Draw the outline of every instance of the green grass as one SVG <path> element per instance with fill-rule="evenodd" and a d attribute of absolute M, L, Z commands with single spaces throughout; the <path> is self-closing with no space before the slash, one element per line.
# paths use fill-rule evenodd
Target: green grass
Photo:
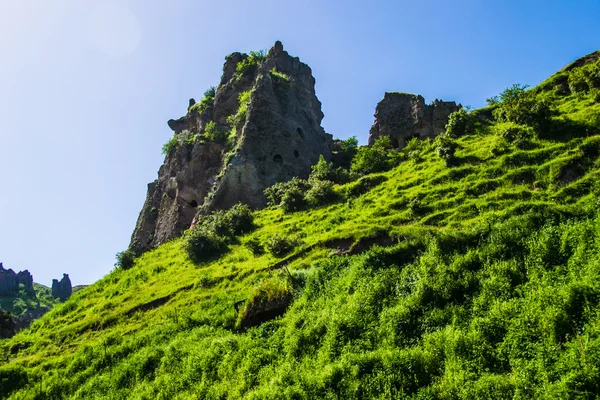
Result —
<path fill-rule="evenodd" d="M 600 218 L 597 213 L 600 190 L 600 124 L 600 108 L 589 95 L 557 97 L 550 84 L 536 96 L 551 98 L 557 111 L 554 134 L 539 134 L 524 148 L 502 142 L 499 123 L 479 122 L 471 133 L 456 139 L 455 163 L 448 168 L 431 141 L 417 144 L 394 169 L 334 187 L 340 200 L 324 207 L 289 213 L 274 207 L 254 213 L 256 229 L 232 243 L 222 257 L 196 264 L 189 260 L 179 238 L 139 257 L 131 270 L 116 269 L 98 282 L 83 289 L 17 336 L 0 344 L 7 357 L 0 365 L 1 396 L 18 399 L 79 398 L 183 399 L 188 398 L 310 399 L 315 398 L 467 398 L 594 398 L 600 390 Z M 266 252 L 255 255 L 246 242 L 267 243 L 276 235 L 298 239 L 291 253 L 278 257 Z M 242 322 L 274 305 L 285 314 L 252 327 Z"/>
<path fill-rule="evenodd" d="M 51 289 L 43 285 L 34 282 L 34 293 L 28 293 L 22 287 L 19 292 L 19 293 L 13 296 L 0 296 L 0 309 L 8 311 L 13 315 L 17 317 L 21 316 L 29 310 L 36 309 L 38 306 L 44 308 L 50 309 L 59 303 L 59 300 L 53 297 L 51 293 Z"/>

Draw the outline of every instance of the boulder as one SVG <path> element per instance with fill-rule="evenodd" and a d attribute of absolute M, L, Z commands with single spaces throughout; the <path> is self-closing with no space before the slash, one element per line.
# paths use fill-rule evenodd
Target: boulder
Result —
<path fill-rule="evenodd" d="M 448 102 L 436 99 L 432 104 L 426 104 L 422 96 L 413 94 L 393 92 L 394 93 L 385 93 L 384 97 L 376 107 L 374 123 L 370 130 L 368 145 L 373 145 L 378 138 L 385 136 L 390 137 L 393 145 L 399 148 L 404 147 L 409 139 L 416 138 L 422 139 L 435 137 L 444 131 L 450 114 L 460 109 L 461 106 L 452 101 Z"/>

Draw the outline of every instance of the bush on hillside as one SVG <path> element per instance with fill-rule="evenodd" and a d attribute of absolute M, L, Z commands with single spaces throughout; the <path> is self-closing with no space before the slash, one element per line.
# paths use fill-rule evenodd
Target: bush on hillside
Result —
<path fill-rule="evenodd" d="M 525 149 L 533 147 L 533 142 L 537 136 L 534 130 L 530 127 L 524 125 L 512 124 L 504 124 L 499 130 L 499 136 L 503 139 L 510 144 L 514 144 L 517 148 L 521 149 Z"/>
<path fill-rule="evenodd" d="M 116 261 L 115 266 L 124 270 L 127 270 L 133 267 L 136 254 L 132 249 L 127 249 L 127 250 L 120 252 L 116 254 Z"/>
<path fill-rule="evenodd" d="M 265 189 L 264 193 L 270 206 L 283 206 L 284 198 L 285 197 L 286 208 L 296 208 L 302 204 L 303 200 L 303 195 L 310 187 L 308 181 L 295 177 L 293 177 L 290 181 L 277 183 L 270 187 Z M 298 193 L 302 193 L 302 198 L 301 200 Z"/>
<path fill-rule="evenodd" d="M 528 86 L 516 84 L 503 91 L 500 95 L 500 101 L 497 107 L 493 110 L 493 114 L 496 119 L 501 122 L 510 122 L 518 124 L 531 126 L 538 131 L 548 128 L 553 112 L 547 99 L 538 99 L 532 91 L 527 90 Z"/>
<path fill-rule="evenodd" d="M 279 258 L 284 256 L 288 254 L 297 247 L 302 244 L 300 240 L 296 238 L 292 237 L 275 234 L 271 238 L 266 244 L 267 250 L 274 256 Z"/>
<path fill-rule="evenodd" d="M 188 231 L 184 236 L 184 248 L 190 258 L 195 262 L 203 261 L 222 253 L 227 249 L 227 239 L 223 236 L 218 235 L 215 231 L 206 226 L 199 225 Z"/>
<path fill-rule="evenodd" d="M 445 130 L 446 135 L 450 138 L 458 138 L 468 133 L 471 128 L 472 124 L 472 119 L 470 115 L 465 108 L 462 108 L 457 111 L 450 114 L 448 121 L 446 125 Z"/>
<path fill-rule="evenodd" d="M 445 165 L 449 167 L 455 164 L 456 162 L 455 152 L 458 147 L 457 143 L 446 133 L 438 136 L 435 141 L 436 151 L 438 155 L 441 159 L 445 161 Z"/>
<path fill-rule="evenodd" d="M 594 63 L 587 64 L 570 72 L 568 81 L 569 87 L 572 93 L 585 93 L 595 89 L 600 89 L 600 59 Z"/>
<path fill-rule="evenodd" d="M 227 210 L 219 210 L 200 221 L 203 225 L 208 226 L 212 230 L 219 235 L 232 238 L 241 234 L 249 232 L 254 228 L 254 218 L 251 209 L 245 204 L 238 203 Z"/>
<path fill-rule="evenodd" d="M 373 173 L 386 171 L 390 169 L 393 165 L 389 155 L 392 148 L 390 137 L 385 136 L 376 140 L 372 147 L 362 147 L 358 148 L 357 153 L 352 160 L 351 171 L 361 175 L 365 175 Z"/>
<path fill-rule="evenodd" d="M 198 262 L 220 254 L 227 250 L 227 244 L 233 242 L 236 236 L 249 232 L 254 228 L 254 217 L 250 208 L 246 205 L 239 203 L 227 210 L 218 210 L 213 213 L 199 218 L 198 224 L 184 235 L 184 248 L 193 261 Z"/>
<path fill-rule="evenodd" d="M 338 196 L 337 195 L 333 188 L 333 182 L 326 180 L 309 180 L 311 186 L 304 196 L 306 201 L 309 205 L 314 207 L 327 204 L 332 202 L 336 200 Z"/>
<path fill-rule="evenodd" d="M 309 180 L 313 180 L 330 181 L 336 183 L 345 183 L 351 180 L 350 173 L 346 170 L 340 167 L 335 168 L 332 162 L 328 162 L 324 159 L 323 155 L 319 155 L 319 160 L 316 165 L 311 166 L 311 172 Z"/>
<path fill-rule="evenodd" d="M 265 253 L 265 249 L 263 245 L 258 237 L 254 236 L 248 240 L 244 243 L 245 247 L 249 249 L 253 254 L 255 256 L 259 256 Z"/>

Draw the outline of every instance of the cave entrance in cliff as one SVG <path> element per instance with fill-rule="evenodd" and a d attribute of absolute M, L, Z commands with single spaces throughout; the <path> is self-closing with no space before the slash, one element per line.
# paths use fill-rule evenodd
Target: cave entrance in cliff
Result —
<path fill-rule="evenodd" d="M 294 150 L 294 155 L 297 159 L 299 157 L 299 153 L 298 150 Z"/>
<path fill-rule="evenodd" d="M 298 134 L 299 134 L 301 138 L 304 138 L 304 133 L 303 131 L 299 126 L 296 130 Z"/>
<path fill-rule="evenodd" d="M 189 204 L 190 204 L 190 206 L 194 208 L 198 207 L 198 202 L 196 200 L 192 200 Z"/>
<path fill-rule="evenodd" d="M 276 154 L 275 156 L 274 154 L 273 161 L 277 163 L 281 163 L 283 162 L 283 158 L 280 154 Z"/>

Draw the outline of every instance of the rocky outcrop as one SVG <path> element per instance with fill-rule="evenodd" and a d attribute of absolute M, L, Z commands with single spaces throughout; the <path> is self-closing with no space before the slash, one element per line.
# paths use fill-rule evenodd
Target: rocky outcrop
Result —
<path fill-rule="evenodd" d="M 375 113 L 375 121 L 370 130 L 368 145 L 373 145 L 376 140 L 383 136 L 389 136 L 394 146 L 401 148 L 405 146 L 407 141 L 415 137 L 422 139 L 435 137 L 444 131 L 450 114 L 458 110 L 461 106 L 453 102 L 442 101 L 437 99 L 430 105 L 425 104 L 424 97 L 417 95 L 393 92 L 395 93 L 385 93 L 384 98 L 378 103 Z"/>
<path fill-rule="evenodd" d="M 332 139 L 320 125 L 323 115 L 320 102 L 315 95 L 314 86 L 315 82 L 310 68 L 296 57 L 291 57 L 283 48 L 278 41 L 263 59 L 236 52 L 226 57 L 222 77 L 211 104 L 202 100 L 191 106 L 185 116 L 168 122 L 180 145 L 166 157 L 155 182 L 148 185 L 148 193 L 133 234 L 130 247 L 140 253 L 178 236 L 191 225 L 197 212 L 228 208 L 240 201 L 257 209 L 265 206 L 264 189 L 280 181 L 286 181 L 295 176 L 308 177 L 311 165 L 316 164 L 321 154 L 329 161 L 331 157 L 330 146 Z M 207 126 L 213 132 L 226 132 L 230 138 L 226 143 L 217 143 L 209 137 Z M 237 113 L 240 106 L 240 93 L 251 92 L 245 113 Z M 249 68 L 237 69 L 241 62 L 247 64 Z M 235 115 L 243 119 L 234 122 Z"/>
<path fill-rule="evenodd" d="M 53 297 L 58 298 L 63 302 L 67 300 L 71 296 L 72 292 L 72 285 L 68 274 L 63 274 L 63 278 L 59 281 L 57 279 L 53 279 L 52 286 L 52 293 Z"/>
<path fill-rule="evenodd" d="M 13 295 L 19 292 L 20 286 L 22 284 L 25 291 L 32 294 L 34 291 L 32 275 L 26 270 L 16 273 L 11 269 L 5 270 L 2 263 L 0 263 L 0 295 Z"/>

